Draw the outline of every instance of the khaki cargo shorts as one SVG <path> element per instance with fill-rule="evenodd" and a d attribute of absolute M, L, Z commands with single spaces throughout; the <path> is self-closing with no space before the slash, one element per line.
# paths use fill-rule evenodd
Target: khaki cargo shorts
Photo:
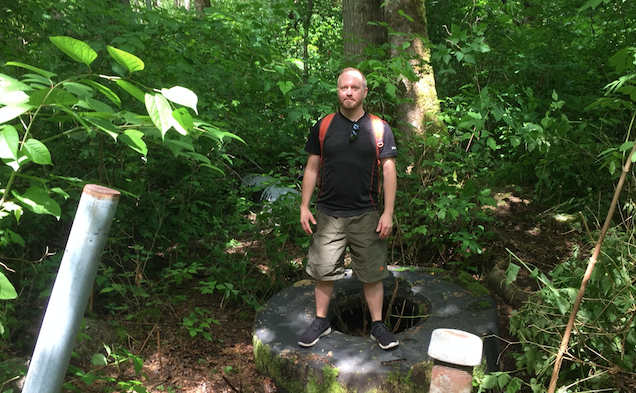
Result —
<path fill-rule="evenodd" d="M 355 276 L 362 282 L 370 283 L 379 281 L 389 276 L 387 265 L 387 240 L 379 238 L 379 234 L 376 230 L 379 221 L 380 215 L 376 210 L 353 217 L 332 217 L 318 210 L 316 217 L 317 224 L 310 242 L 308 256 L 307 273 L 316 280 L 327 281 L 334 281 L 343 278 L 345 273 L 344 258 L 347 245 L 349 248 L 352 260 L 352 269 Z"/>

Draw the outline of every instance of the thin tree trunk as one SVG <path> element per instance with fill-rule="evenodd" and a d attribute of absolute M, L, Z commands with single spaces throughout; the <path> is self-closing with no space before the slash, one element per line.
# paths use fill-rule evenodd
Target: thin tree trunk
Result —
<path fill-rule="evenodd" d="M 309 55 L 308 51 L 309 39 L 309 29 L 311 24 L 311 20 L 313 13 L 314 0 L 308 0 L 307 12 L 304 23 L 304 39 L 303 37 L 304 44 L 303 63 L 304 61 L 303 79 L 304 83 L 308 83 L 309 69 Z"/>

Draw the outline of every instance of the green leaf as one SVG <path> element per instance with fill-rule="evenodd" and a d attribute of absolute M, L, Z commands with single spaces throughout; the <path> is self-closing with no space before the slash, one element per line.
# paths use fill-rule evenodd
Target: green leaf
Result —
<path fill-rule="evenodd" d="M 0 135 L 0 158 L 4 159 L 17 161 L 19 157 L 18 153 L 20 140 L 19 135 L 16 129 L 12 126 L 6 126 L 2 131 Z"/>
<path fill-rule="evenodd" d="M 148 151 L 146 143 L 143 141 L 142 136 L 144 135 L 143 132 L 136 130 L 127 130 L 119 136 L 119 140 L 127 145 L 131 148 L 146 157 Z"/>
<path fill-rule="evenodd" d="M 145 100 L 146 108 L 155 126 L 160 130 L 163 137 L 167 131 L 171 128 L 173 119 L 172 114 L 172 110 L 167 100 L 161 95 L 157 95 L 145 94 Z"/>
<path fill-rule="evenodd" d="M 23 145 L 23 150 L 27 157 L 32 161 L 37 164 L 42 165 L 53 165 L 51 159 L 51 155 L 47 147 L 41 142 L 33 138 L 29 138 Z"/>
<path fill-rule="evenodd" d="M 127 68 L 130 73 L 143 70 L 145 66 L 143 61 L 134 55 L 127 52 L 114 47 L 108 45 L 107 49 L 109 53 L 114 59 L 118 63 Z"/>
<path fill-rule="evenodd" d="M 186 152 L 182 154 L 184 155 L 184 156 L 192 158 L 197 161 L 199 161 L 206 164 L 211 164 L 209 158 L 201 154 L 193 152 Z"/>
<path fill-rule="evenodd" d="M 174 121 L 172 122 L 172 126 L 181 134 L 185 136 L 188 132 L 193 130 L 194 125 L 193 124 L 193 120 L 191 116 L 185 108 L 181 108 L 172 112 L 172 116 Z"/>
<path fill-rule="evenodd" d="M 173 102 L 178 104 L 192 109 L 197 115 L 198 113 L 197 108 L 198 98 L 196 94 L 190 90 L 186 88 L 179 86 L 175 86 L 169 89 L 162 89 L 161 92 L 165 98 Z"/>
<path fill-rule="evenodd" d="M 91 80 L 84 79 L 84 80 L 80 81 L 85 84 L 93 87 L 99 91 L 103 94 L 110 100 L 114 103 L 119 107 L 121 107 L 121 101 L 119 97 L 110 89 L 105 86 Z"/>
<path fill-rule="evenodd" d="M 106 358 L 103 354 L 99 353 L 97 353 L 92 356 L 91 363 L 96 366 L 104 366 L 108 365 L 108 362 Z"/>
<path fill-rule="evenodd" d="M 23 91 L 32 90 L 29 86 L 15 79 L 2 74 L 0 74 L 0 105 L 12 106 L 26 104 L 29 100 L 29 96 Z"/>
<path fill-rule="evenodd" d="M 29 104 L 14 104 L 16 105 L 6 106 L 0 108 L 0 124 L 5 123 L 9 121 L 14 119 L 30 110 L 33 106 Z"/>
<path fill-rule="evenodd" d="M 76 61 L 86 64 L 88 66 L 97 58 L 97 54 L 88 44 L 73 38 L 65 36 L 49 37 L 49 39 L 63 52 Z"/>
<path fill-rule="evenodd" d="M 624 143 L 620 146 L 619 151 L 623 152 L 632 148 L 634 144 L 634 142 L 633 141 L 629 141 Z"/>
<path fill-rule="evenodd" d="M 94 89 L 81 83 L 73 82 L 64 82 L 63 85 L 66 90 L 71 93 L 77 96 L 82 97 L 93 97 Z"/>
<path fill-rule="evenodd" d="M 8 229 L 5 229 L 6 233 L 8 234 L 10 239 L 12 243 L 18 244 L 24 247 L 25 245 L 24 239 L 18 234 Z"/>
<path fill-rule="evenodd" d="M 164 141 L 164 145 L 166 145 L 173 153 L 176 158 L 182 150 L 185 150 L 194 151 L 194 147 L 189 143 L 182 141 L 169 139 L 165 139 Z"/>
<path fill-rule="evenodd" d="M 496 142 L 492 137 L 488 137 L 486 142 L 489 148 L 490 146 L 491 150 L 495 151 L 497 148 Z"/>
<path fill-rule="evenodd" d="M 582 6 L 578 11 L 580 12 L 585 10 L 589 8 L 591 8 L 595 9 L 603 0 L 590 0 Z"/>
<path fill-rule="evenodd" d="M 13 196 L 28 209 L 37 214 L 47 214 L 52 215 L 59 220 L 61 213 L 61 209 L 57 202 L 49 197 L 47 192 L 42 188 L 35 186 L 31 186 L 24 194 L 20 195 L 14 190 L 12 190 Z"/>
<path fill-rule="evenodd" d="M 57 76 L 57 74 L 26 64 L 18 62 L 7 62 L 6 65 L 15 66 L 27 69 L 37 73 L 47 78 L 47 79 L 51 79 L 52 77 Z"/>
<path fill-rule="evenodd" d="M 87 117 L 84 119 L 97 127 L 104 132 L 109 135 L 116 141 L 119 135 L 119 129 L 108 120 L 97 118 Z"/>
<path fill-rule="evenodd" d="M 145 97 L 143 91 L 142 91 L 130 82 L 120 79 L 116 79 L 115 82 L 118 85 L 131 95 L 143 103 L 145 102 Z"/>
<path fill-rule="evenodd" d="M 5 275 L 4 273 L 0 272 L 0 300 L 8 300 L 17 298 L 17 293 L 15 288 Z"/>
<path fill-rule="evenodd" d="M 72 106 L 76 104 L 79 100 L 73 95 L 62 89 L 54 88 L 56 89 L 45 89 L 39 90 L 30 95 L 29 105 L 30 104 L 34 106 L 59 104 L 65 106 Z"/>
<path fill-rule="evenodd" d="M 631 163 L 636 162 L 636 151 L 631 157 L 631 162 L 633 162 Z"/>
<path fill-rule="evenodd" d="M 285 95 L 294 88 L 294 86 L 293 82 L 289 81 L 284 81 L 286 82 L 280 81 L 276 83 L 283 94 L 284 95 Z"/>

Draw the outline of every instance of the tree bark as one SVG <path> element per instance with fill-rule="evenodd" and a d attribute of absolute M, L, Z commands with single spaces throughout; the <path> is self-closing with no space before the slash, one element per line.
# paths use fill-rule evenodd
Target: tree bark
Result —
<path fill-rule="evenodd" d="M 386 29 L 380 26 L 369 25 L 368 22 L 383 22 L 383 17 L 382 0 L 343 0 L 343 25 L 344 53 L 346 60 L 356 63 L 364 59 L 364 50 L 368 45 L 373 44 L 381 45 L 386 42 Z"/>
<path fill-rule="evenodd" d="M 440 107 L 436 90 L 433 70 L 430 64 L 430 50 L 428 46 L 428 35 L 425 4 L 423 0 L 387 0 L 385 4 L 386 21 L 392 31 L 405 34 L 391 34 L 388 39 L 392 45 L 392 51 L 391 56 L 394 58 L 402 56 L 409 61 L 419 80 L 411 81 L 402 75 L 399 81 L 405 98 L 409 98 L 411 101 L 399 105 L 397 114 L 398 126 L 404 134 L 410 137 L 417 135 L 426 137 L 427 130 L 431 129 L 437 132 L 441 127 L 437 117 Z M 400 53 L 403 44 L 408 42 L 410 45 L 404 53 Z M 400 10 L 412 19 L 400 15 Z"/>
<path fill-rule="evenodd" d="M 204 8 L 212 6 L 211 5 L 210 0 L 195 0 L 195 7 L 197 12 L 199 12 L 203 13 L 204 9 Z"/>

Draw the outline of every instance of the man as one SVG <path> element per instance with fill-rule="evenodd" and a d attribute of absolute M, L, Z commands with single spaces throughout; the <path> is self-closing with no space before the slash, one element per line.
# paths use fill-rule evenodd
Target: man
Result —
<path fill-rule="evenodd" d="M 371 336 L 383 350 L 395 347 L 400 344 L 383 323 L 382 311 L 384 296 L 383 279 L 389 276 L 387 268 L 387 237 L 392 233 L 392 221 L 397 183 L 395 160 L 397 153 L 392 132 L 387 123 L 383 122 L 384 132 L 381 143 L 377 143 L 372 127 L 370 116 L 363 110 L 363 102 L 368 92 L 366 78 L 358 69 L 346 68 L 338 78 L 337 92 L 340 110 L 333 118 L 321 144 L 319 134 L 321 119 L 311 130 L 305 149 L 309 154 L 302 184 L 302 197 L 300 211 L 300 220 L 303 230 L 312 237 L 309 249 L 307 271 L 315 280 L 316 318 L 306 332 L 299 337 L 298 345 L 305 347 L 313 346 L 323 336 L 331 332 L 330 322 L 326 318 L 336 279 L 344 278 L 344 255 L 346 247 L 350 249 L 353 272 L 363 284 L 364 293 L 372 319 Z M 382 168 L 384 197 L 384 209 L 381 215 L 378 210 L 379 174 L 378 157 Z M 315 218 L 308 207 L 316 184 L 319 185 L 317 200 L 317 214 Z M 316 225 L 314 234 L 311 224 Z"/>

